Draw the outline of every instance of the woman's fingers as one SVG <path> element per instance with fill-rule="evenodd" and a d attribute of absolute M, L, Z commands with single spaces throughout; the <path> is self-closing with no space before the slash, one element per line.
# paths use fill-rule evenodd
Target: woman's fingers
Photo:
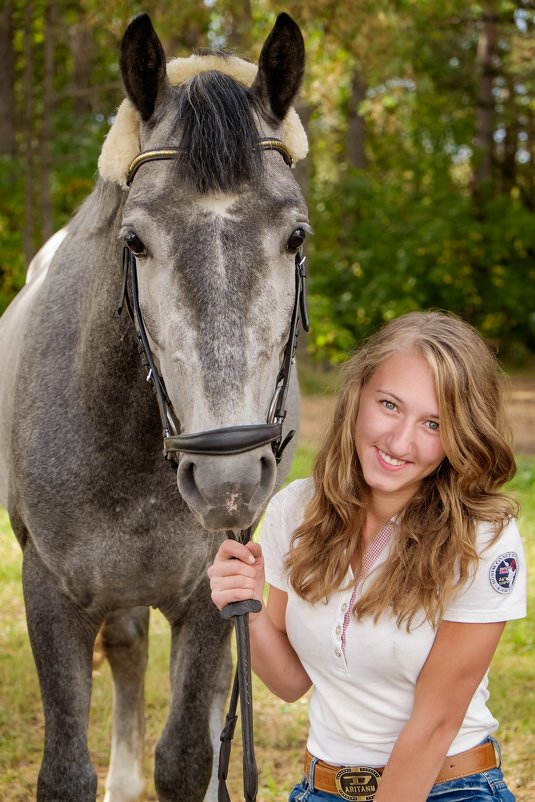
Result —
<path fill-rule="evenodd" d="M 216 555 L 214 563 L 233 559 L 237 559 L 245 563 L 254 564 L 257 558 L 261 556 L 261 548 L 260 544 L 251 542 L 244 544 L 234 540 L 226 539 L 220 546 Z"/>
<path fill-rule="evenodd" d="M 219 578 L 215 580 L 211 580 L 211 597 L 214 604 L 221 610 L 228 603 L 250 599 L 259 598 L 255 582 L 245 583 L 236 580 L 242 578 L 232 577 L 224 579 Z"/>
<path fill-rule="evenodd" d="M 220 610 L 228 604 L 233 602 L 253 599 L 257 598 L 254 589 L 240 588 L 234 586 L 228 589 L 212 590 L 211 597 L 214 604 Z"/>
<path fill-rule="evenodd" d="M 220 609 L 230 602 L 262 597 L 264 582 L 263 560 L 261 558 L 261 546 L 255 543 L 242 544 L 235 541 L 228 540 L 223 542 L 218 551 L 214 563 L 208 568 L 212 599 L 215 605 Z"/>
<path fill-rule="evenodd" d="M 220 576 L 224 577 L 225 576 L 240 575 L 252 577 L 256 577 L 256 570 L 255 566 L 244 563 L 237 559 L 231 559 L 233 560 L 218 561 L 214 562 L 208 569 L 208 575 L 211 579 Z"/>
<path fill-rule="evenodd" d="M 256 561 L 258 558 L 262 557 L 262 548 L 260 544 L 252 541 L 249 541 L 245 546 L 249 551 Z"/>

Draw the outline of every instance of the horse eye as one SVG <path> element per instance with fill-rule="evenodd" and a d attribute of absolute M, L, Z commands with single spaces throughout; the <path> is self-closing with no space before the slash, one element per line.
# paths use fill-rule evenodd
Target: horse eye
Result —
<path fill-rule="evenodd" d="M 293 232 L 288 241 L 287 246 L 288 250 L 293 251 L 298 251 L 302 246 L 305 240 L 306 233 L 303 228 L 296 228 Z"/>
<path fill-rule="evenodd" d="M 129 249 L 135 256 L 139 257 L 147 255 L 146 249 L 143 243 L 137 235 L 133 232 L 130 232 L 125 235 L 124 240 L 126 245 Z"/>

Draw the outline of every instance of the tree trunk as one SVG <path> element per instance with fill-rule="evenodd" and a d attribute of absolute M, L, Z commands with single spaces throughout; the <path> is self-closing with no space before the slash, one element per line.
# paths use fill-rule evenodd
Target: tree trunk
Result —
<path fill-rule="evenodd" d="M 44 69 L 42 99 L 42 116 L 40 138 L 40 198 L 41 220 L 41 241 L 43 242 L 49 239 L 54 232 L 53 206 L 51 187 L 52 153 L 51 151 L 54 61 L 55 9 L 55 0 L 48 0 L 45 7 L 44 18 Z"/>
<path fill-rule="evenodd" d="M 531 211 L 535 210 L 535 113 L 530 109 L 527 113 L 527 119 L 526 130 L 528 135 L 528 139 L 525 146 L 531 157 L 529 162 L 525 167 L 526 176 L 525 183 L 523 182 L 521 186 L 522 196 L 526 207 Z"/>
<path fill-rule="evenodd" d="M 368 163 L 365 151 L 365 141 L 366 129 L 365 122 L 359 111 L 359 107 L 366 95 L 366 86 L 356 68 L 352 73 L 351 90 L 348 107 L 348 124 L 346 144 L 346 160 L 348 165 L 355 168 L 366 170 L 368 166 Z"/>
<path fill-rule="evenodd" d="M 85 115 L 92 111 L 91 72 L 92 42 L 91 33 L 88 23 L 83 19 L 72 27 L 71 34 L 71 49 L 73 60 L 73 68 L 74 110 L 76 115 Z"/>
<path fill-rule="evenodd" d="M 34 255 L 35 246 L 34 239 L 34 181 L 33 177 L 34 165 L 33 145 L 34 141 L 34 80 L 33 57 L 33 0 L 26 0 L 23 21 L 23 49 L 24 61 L 23 84 L 23 136 L 24 158 L 24 217 L 23 238 L 24 256 L 26 268 Z"/>
<path fill-rule="evenodd" d="M 476 62 L 478 83 L 475 136 L 475 166 L 473 182 L 473 190 L 476 197 L 489 192 L 492 178 L 494 112 L 494 105 L 493 88 L 495 73 L 494 62 L 497 46 L 497 25 L 498 17 L 493 3 L 486 3 L 483 12 L 483 25 L 479 38 Z"/>
<path fill-rule="evenodd" d="M 503 142 L 503 154 L 500 166 L 502 178 L 501 193 L 508 194 L 516 182 L 516 163 L 518 135 L 519 128 L 518 121 L 514 112 L 515 94 L 514 81 L 509 78 L 508 87 L 509 101 L 512 113 L 507 125 L 505 126 L 505 136 Z"/>
<path fill-rule="evenodd" d="M 13 45 L 14 32 L 13 17 L 13 0 L 6 0 L 0 10 L 0 155 L 14 156 L 16 151 L 15 95 L 14 91 L 15 81 L 15 57 Z"/>

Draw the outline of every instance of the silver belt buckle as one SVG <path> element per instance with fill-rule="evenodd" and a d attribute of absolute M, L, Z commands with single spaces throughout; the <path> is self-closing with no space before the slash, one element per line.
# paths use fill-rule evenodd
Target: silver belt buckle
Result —
<path fill-rule="evenodd" d="M 370 767 L 345 767 L 338 771 L 335 778 L 336 786 L 338 795 L 344 799 L 353 802 L 373 802 L 378 786 L 380 778 L 380 774 L 377 770 Z"/>

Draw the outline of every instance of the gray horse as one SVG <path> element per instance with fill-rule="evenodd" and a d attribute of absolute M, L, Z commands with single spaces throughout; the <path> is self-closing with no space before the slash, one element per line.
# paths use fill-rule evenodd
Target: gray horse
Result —
<path fill-rule="evenodd" d="M 116 312 L 122 284 L 121 256 L 125 242 L 137 260 L 140 308 L 155 367 L 165 383 L 173 420 L 180 422 L 174 438 L 199 432 L 244 430 L 264 424 L 284 354 L 296 291 L 294 266 L 307 229 L 307 209 L 286 160 L 283 131 L 304 72 L 304 49 L 299 27 L 283 13 L 266 40 L 251 87 L 227 75 L 234 58 L 205 52 L 195 57 L 209 64 L 176 87 L 168 80 L 163 49 L 146 14 L 135 19 L 126 30 L 121 49 L 121 71 L 136 128 L 137 149 L 146 153 L 172 148 L 172 159 L 142 160 L 126 192 L 121 144 L 108 149 L 95 189 L 52 248 L 34 266 L 30 280 L 0 321 L 0 493 L 23 551 L 23 586 L 30 638 L 39 677 L 45 716 L 44 755 L 36 789 L 39 802 L 94 802 L 97 784 L 87 745 L 93 644 L 100 627 L 114 679 L 114 717 L 111 762 L 106 784 L 106 802 L 134 802 L 142 793 L 143 681 L 147 658 L 148 606 L 159 608 L 171 624 L 171 699 L 168 719 L 155 753 L 155 783 L 161 802 L 214 800 L 213 761 L 229 679 L 229 629 L 210 600 L 205 570 L 227 529 L 237 531 L 253 523 L 284 474 L 287 454 L 278 469 L 270 443 L 236 454 L 182 453 L 178 467 L 163 459 L 159 408 L 146 378 L 131 320 Z M 297 389 L 293 380 L 288 393 L 288 428 L 296 425 Z M 115 169 L 123 177 L 116 181 L 105 177 Z"/>

